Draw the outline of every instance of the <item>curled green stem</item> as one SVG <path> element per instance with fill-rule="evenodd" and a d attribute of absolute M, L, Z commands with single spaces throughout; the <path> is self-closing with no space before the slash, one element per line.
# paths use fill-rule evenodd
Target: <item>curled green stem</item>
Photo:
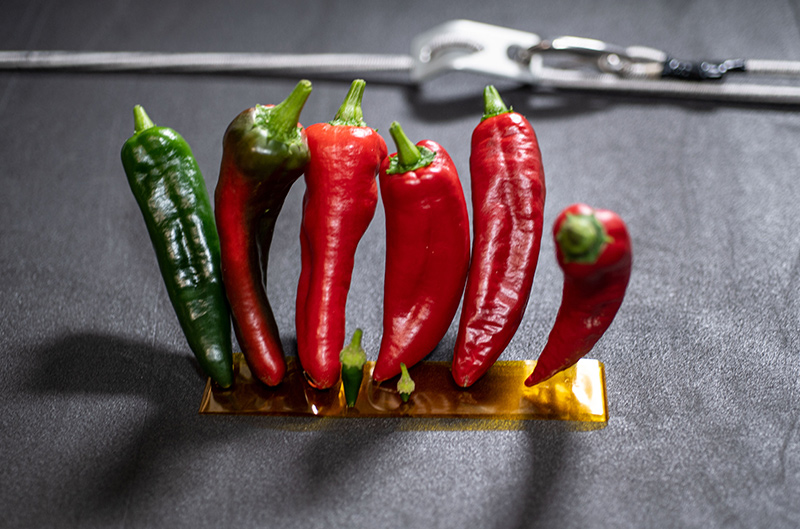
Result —
<path fill-rule="evenodd" d="M 435 153 L 429 149 L 415 145 L 404 132 L 399 123 L 395 120 L 389 128 L 389 132 L 397 147 L 397 156 L 393 157 L 387 170 L 387 174 L 398 174 L 416 170 L 431 164 L 435 157 Z"/>
<path fill-rule="evenodd" d="M 264 121 L 263 125 L 268 129 L 271 135 L 277 139 L 289 138 L 296 133 L 298 123 L 301 112 L 312 90 L 312 85 L 310 81 L 306 80 L 301 80 L 285 100 L 271 108 L 260 107 L 260 113 L 261 117 Z"/>

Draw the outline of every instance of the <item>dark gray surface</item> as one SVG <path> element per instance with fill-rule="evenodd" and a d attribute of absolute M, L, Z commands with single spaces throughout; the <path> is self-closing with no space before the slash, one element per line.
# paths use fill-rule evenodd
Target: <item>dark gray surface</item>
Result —
<path fill-rule="evenodd" d="M 800 116 L 795 109 L 610 97 L 542 95 L 498 81 L 505 100 L 530 118 L 539 135 L 548 182 L 547 227 L 564 206 L 579 200 L 618 211 L 628 223 L 635 245 L 635 267 L 628 296 L 613 326 L 590 355 L 606 363 L 610 420 L 603 430 L 579 433 L 559 423 L 536 422 L 501 431 L 416 431 L 412 420 L 325 421 L 197 415 L 204 383 L 171 312 L 145 229 L 122 172 L 118 151 L 132 130 L 131 107 L 142 103 L 156 122 L 174 127 L 190 141 L 212 190 L 221 154 L 221 136 L 229 121 L 246 106 L 282 100 L 297 79 L 198 76 L 0 73 L 0 293 L 0 526 L 17 527 L 796 527 L 800 524 L 800 441 L 798 434 L 800 236 L 796 225 L 800 190 Z M 797 4 L 785 2 L 451 2 L 73 2 L 5 0 L 0 6 L 0 49 L 141 50 L 145 51 L 406 52 L 412 36 L 450 18 L 467 18 L 551 35 L 573 34 L 666 49 L 681 57 L 800 58 Z M 469 136 L 479 117 L 483 77 L 451 75 L 418 89 L 370 82 L 363 105 L 367 121 L 384 132 L 396 118 L 414 139 L 431 138 L 445 145 L 468 183 Z M 381 208 L 359 249 L 348 311 L 348 333 L 362 325 L 371 360 L 379 344 L 384 241 Z M 293 353 L 294 292 L 299 264 L 300 181 L 290 194 L 275 235 L 269 291 L 288 352 Z M 526 319 L 503 359 L 536 358 L 558 307 L 561 275 L 546 237 Z M 329 119 L 346 92 L 347 82 L 317 79 L 301 120 L 306 124 Z M 430 359 L 449 359 L 455 333 L 453 328 Z"/>

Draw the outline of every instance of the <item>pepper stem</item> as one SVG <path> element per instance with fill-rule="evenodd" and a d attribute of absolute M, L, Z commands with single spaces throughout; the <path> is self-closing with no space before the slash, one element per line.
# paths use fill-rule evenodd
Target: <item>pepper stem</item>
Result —
<path fill-rule="evenodd" d="M 424 147 L 419 147 L 412 142 L 407 136 L 398 122 L 394 121 L 389 128 L 389 132 L 397 147 L 397 156 L 393 157 L 387 170 L 387 174 L 394 174 L 403 173 L 416 170 L 431 164 L 436 155 L 433 151 Z"/>
<path fill-rule="evenodd" d="M 356 403 L 363 378 L 363 367 L 367 359 L 366 353 L 362 347 L 361 342 L 363 332 L 360 328 L 355 330 L 351 343 L 342 350 L 340 354 L 340 360 L 342 364 L 341 373 L 346 402 L 348 407 L 354 407 Z"/>
<path fill-rule="evenodd" d="M 407 136 L 398 122 L 394 121 L 390 126 L 389 131 L 397 147 L 399 164 L 404 167 L 412 166 L 421 160 L 421 152 Z"/>
<path fill-rule="evenodd" d="M 397 384 L 397 391 L 399 392 L 403 402 L 408 402 L 411 394 L 415 389 L 415 383 L 411 378 L 407 366 L 403 363 L 400 364 L 401 370 L 401 376 Z"/>
<path fill-rule="evenodd" d="M 271 108 L 269 112 L 269 129 L 277 135 L 291 135 L 297 127 L 301 111 L 312 90 L 312 85 L 310 81 L 306 80 L 301 80 L 285 100 Z"/>
<path fill-rule="evenodd" d="M 565 262 L 573 262 L 591 264 L 595 263 L 606 244 L 614 240 L 607 235 L 604 227 L 593 214 L 585 215 L 579 215 L 567 214 L 555 237 L 563 256 Z"/>
<path fill-rule="evenodd" d="M 511 111 L 505 104 L 496 88 L 492 84 L 485 87 L 483 94 L 484 104 L 484 113 L 482 117 L 482 121 L 498 115 L 511 112 Z"/>
<path fill-rule="evenodd" d="M 349 90 L 342 104 L 330 125 L 343 125 L 359 127 L 367 126 L 363 119 L 363 113 L 361 105 L 366 83 L 363 79 L 357 79 L 352 82 Z"/>
<path fill-rule="evenodd" d="M 150 118 L 147 114 L 144 109 L 141 105 L 135 105 L 133 109 L 135 129 L 136 134 L 137 133 L 155 126 L 154 122 Z"/>

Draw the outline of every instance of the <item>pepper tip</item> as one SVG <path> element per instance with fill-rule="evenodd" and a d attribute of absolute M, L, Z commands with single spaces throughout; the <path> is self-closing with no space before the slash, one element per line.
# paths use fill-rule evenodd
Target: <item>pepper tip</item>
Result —
<path fill-rule="evenodd" d="M 532 387 L 544 381 L 548 376 L 542 374 L 542 370 L 538 370 L 534 367 L 533 371 L 528 378 L 524 382 L 525 386 Z"/>

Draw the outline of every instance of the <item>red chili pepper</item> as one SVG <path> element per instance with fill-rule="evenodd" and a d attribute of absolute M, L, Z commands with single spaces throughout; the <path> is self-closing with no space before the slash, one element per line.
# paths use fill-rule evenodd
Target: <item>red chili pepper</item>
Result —
<path fill-rule="evenodd" d="M 469 264 L 469 222 L 465 199 L 456 168 L 444 148 L 429 139 L 413 145 L 396 122 L 389 128 L 399 151 L 383 160 L 379 178 L 386 219 L 386 260 L 384 294 L 383 336 L 372 378 L 378 383 L 401 373 L 401 362 L 410 368 L 431 352 L 447 332 L 459 305 Z"/>
<path fill-rule="evenodd" d="M 584 204 L 575 204 L 562 211 L 556 220 L 553 230 L 557 260 L 564 273 L 564 283 L 561 305 L 544 349 L 540 355 L 533 372 L 525 382 L 526 386 L 532 386 L 573 365 L 592 349 L 611 324 L 623 300 L 629 280 L 632 263 L 632 251 L 630 238 L 625 224 L 617 214 L 611 211 L 592 208 Z"/>
<path fill-rule="evenodd" d="M 508 110 L 494 86 L 487 86 L 484 92 L 484 117 L 472 134 L 470 163 L 474 238 L 471 261 L 455 348 L 452 371 L 455 382 L 463 388 L 473 384 L 493 365 L 514 336 L 522 320 L 532 287 L 539 255 L 543 226 L 543 213 L 545 198 L 545 183 L 540 151 L 535 133 L 525 116 Z"/>
<path fill-rule="evenodd" d="M 301 175 L 309 159 L 306 135 L 297 120 L 311 90 L 311 82 L 301 81 L 287 99 L 273 107 L 259 105 L 244 111 L 231 122 L 224 136 L 220 175 L 215 194 L 215 215 L 220 238 L 223 281 L 230 306 L 237 338 L 253 375 L 268 385 L 276 385 L 282 380 L 286 369 L 283 348 L 265 288 L 269 250 L 276 220 L 291 186 Z"/>
<path fill-rule="evenodd" d="M 333 122 L 310 125 L 306 130 L 311 158 L 305 173 L 306 190 L 303 203 L 303 217 L 300 237 L 302 265 L 297 294 L 296 321 L 298 356 L 311 385 L 321 389 L 329 388 L 338 381 L 341 368 L 340 355 L 345 339 L 345 307 L 351 280 L 357 246 L 373 218 L 378 200 L 376 176 L 381 163 L 387 154 L 386 143 L 376 131 L 366 126 L 362 118 L 361 102 L 365 85 L 364 80 L 355 80 Z"/>

